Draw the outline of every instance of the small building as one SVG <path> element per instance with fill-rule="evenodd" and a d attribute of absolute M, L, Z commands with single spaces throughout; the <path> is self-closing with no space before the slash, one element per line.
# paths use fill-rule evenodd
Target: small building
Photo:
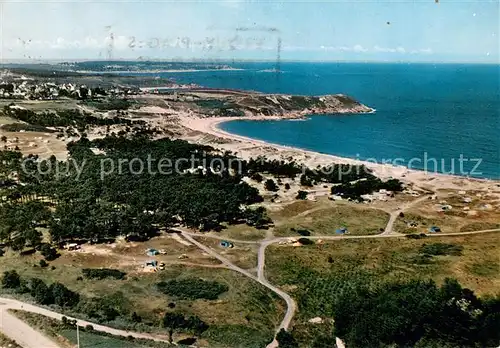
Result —
<path fill-rule="evenodd" d="M 223 240 L 223 241 L 220 242 L 220 246 L 226 248 L 232 248 L 234 246 L 231 242 Z"/>
<path fill-rule="evenodd" d="M 145 266 L 146 267 L 157 267 L 158 263 L 156 260 L 149 260 L 151 261 L 146 261 Z"/>
<path fill-rule="evenodd" d="M 432 233 L 441 232 L 441 229 L 437 226 L 432 226 L 429 228 L 429 232 Z"/>
<path fill-rule="evenodd" d="M 418 226 L 418 222 L 414 221 L 407 221 L 406 224 L 408 228 L 417 228 Z"/>
<path fill-rule="evenodd" d="M 149 256 L 155 256 L 159 254 L 159 251 L 155 249 L 151 248 L 146 250 L 146 254 Z"/>
<path fill-rule="evenodd" d="M 348 232 L 347 228 L 343 227 L 340 228 L 335 231 L 336 234 L 347 234 Z"/>
<path fill-rule="evenodd" d="M 68 251 L 72 251 L 80 249 L 80 246 L 76 243 L 69 243 L 64 246 L 64 249 L 67 249 Z"/>

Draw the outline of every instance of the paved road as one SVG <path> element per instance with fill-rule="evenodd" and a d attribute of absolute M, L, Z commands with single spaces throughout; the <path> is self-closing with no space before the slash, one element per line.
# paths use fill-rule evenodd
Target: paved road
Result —
<path fill-rule="evenodd" d="M 59 346 L 44 336 L 44 335 L 28 326 L 28 325 L 11 314 L 6 310 L 13 309 L 22 310 L 47 316 L 54 319 L 61 320 L 64 315 L 38 306 L 7 298 L 0 297 L 0 330 L 6 335 L 20 344 L 23 348 L 56 348 Z M 70 319 L 76 319 L 79 326 L 93 325 L 94 330 L 108 333 L 113 335 L 126 337 L 129 336 L 142 339 L 147 339 L 162 342 L 167 342 L 169 341 L 146 333 L 139 333 L 116 329 L 67 316 L 66 317 Z"/>

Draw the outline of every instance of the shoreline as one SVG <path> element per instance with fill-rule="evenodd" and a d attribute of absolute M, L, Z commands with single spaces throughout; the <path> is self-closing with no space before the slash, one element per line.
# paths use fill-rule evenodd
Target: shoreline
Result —
<path fill-rule="evenodd" d="M 377 163 L 313 151 L 296 147 L 272 143 L 227 132 L 221 129 L 220 125 L 225 122 L 237 120 L 274 120 L 297 119 L 297 117 L 284 118 L 277 116 L 218 117 L 202 118 L 190 116 L 180 116 L 181 125 L 195 131 L 232 141 L 235 145 L 214 143 L 212 146 L 235 152 L 244 159 L 255 156 L 259 153 L 270 158 L 278 156 L 282 158 L 299 156 L 294 159 L 298 162 L 313 168 L 319 165 L 328 165 L 333 163 L 342 163 L 354 165 L 363 165 L 372 170 L 374 174 L 382 179 L 395 178 L 407 183 L 412 183 L 419 186 L 429 185 L 434 188 L 467 189 L 476 189 L 472 186 L 490 186 L 495 185 L 500 186 L 500 180 L 485 178 L 475 178 L 436 172 L 432 172 L 384 163 Z"/>

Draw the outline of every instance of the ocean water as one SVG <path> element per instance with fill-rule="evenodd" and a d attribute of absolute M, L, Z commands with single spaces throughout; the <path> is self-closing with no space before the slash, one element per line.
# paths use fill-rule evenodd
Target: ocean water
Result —
<path fill-rule="evenodd" d="M 163 77 L 171 77 L 181 82 L 193 82 L 204 86 L 252 90 L 271 93 L 284 93 L 304 95 L 315 95 L 340 93 L 347 94 L 376 110 L 374 114 L 324 115 L 313 115 L 303 122 L 285 120 L 279 121 L 257 121 L 237 120 L 224 123 L 221 128 L 229 132 L 266 141 L 345 157 L 404 165 L 414 168 L 453 174 L 496 179 L 500 179 L 500 65 L 420 64 L 306 63 L 281 63 L 282 74 L 270 71 L 275 65 L 268 63 L 231 64 L 242 71 L 204 71 L 184 73 L 163 73 Z"/>

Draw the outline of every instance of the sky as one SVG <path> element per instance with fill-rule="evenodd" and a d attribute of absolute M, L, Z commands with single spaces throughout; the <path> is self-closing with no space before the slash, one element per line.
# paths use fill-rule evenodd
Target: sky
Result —
<path fill-rule="evenodd" d="M 281 60 L 412 62 L 460 62 L 499 63 L 499 34 L 500 2 L 485 0 L 409 0 L 403 1 L 351 0 L 293 1 L 259 0 L 174 1 L 144 0 L 93 0 L 0 0 L 0 60 L 30 60 L 35 61 L 96 59 L 157 60 L 276 60 L 279 54 Z"/>

